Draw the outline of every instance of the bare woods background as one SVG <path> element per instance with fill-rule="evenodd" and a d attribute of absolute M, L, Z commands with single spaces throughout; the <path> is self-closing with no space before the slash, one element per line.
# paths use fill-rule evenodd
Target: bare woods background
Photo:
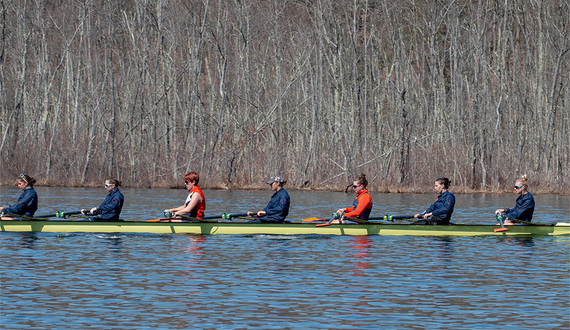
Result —
<path fill-rule="evenodd" d="M 44 1 L 5 0 L 0 3 L 1 182 L 10 184 L 22 171 L 36 177 L 40 184 L 98 184 L 107 176 L 117 177 L 129 186 L 175 186 L 190 169 L 200 173 L 202 187 L 257 187 L 272 174 L 281 173 L 289 179 L 289 187 L 321 189 L 342 189 L 357 176 L 366 172 L 372 190 L 431 190 L 433 180 L 443 175 L 451 178 L 457 190 L 509 190 L 517 176 L 527 173 L 534 191 L 568 192 L 570 159 L 569 2 L 562 0 L 397 0 L 188 0 L 119 1 L 113 0 Z"/>

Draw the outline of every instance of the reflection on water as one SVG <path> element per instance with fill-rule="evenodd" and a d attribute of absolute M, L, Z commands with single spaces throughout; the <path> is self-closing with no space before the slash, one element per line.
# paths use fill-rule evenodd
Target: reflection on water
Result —
<path fill-rule="evenodd" d="M 369 269 L 370 265 L 369 259 L 370 257 L 368 251 L 371 246 L 371 242 L 369 237 L 365 236 L 356 236 L 347 240 L 348 245 L 344 251 L 350 251 L 349 259 L 354 266 L 352 276 L 361 277 L 365 277 L 365 270 Z"/>
<path fill-rule="evenodd" d="M 505 319 L 497 315 L 518 315 L 521 308 L 533 310 L 532 315 L 522 318 L 509 318 L 509 327 L 542 329 L 545 323 L 559 329 L 568 325 L 567 311 L 570 304 L 568 282 L 568 239 L 544 237 L 529 239 L 494 237 L 331 237 L 254 235 L 248 236 L 202 236 L 111 234 L 75 234 L 71 235 L 2 233 L 0 237 L 3 263 L 0 273 L 2 280 L 2 323 L 5 328 L 29 327 L 44 328 L 84 328 L 88 327 L 137 329 L 141 327 L 170 328 L 294 328 L 405 328 L 421 325 L 425 328 L 456 328 L 505 327 Z"/>
<path fill-rule="evenodd" d="M 32 249 L 34 248 L 34 244 L 35 242 L 38 238 L 36 233 L 29 233 L 23 232 L 25 233 L 16 233 L 16 235 L 20 236 L 20 239 L 17 245 L 27 248 Z"/>

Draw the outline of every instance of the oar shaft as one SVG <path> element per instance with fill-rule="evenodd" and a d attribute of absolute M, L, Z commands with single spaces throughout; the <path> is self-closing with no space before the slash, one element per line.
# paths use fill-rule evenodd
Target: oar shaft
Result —
<path fill-rule="evenodd" d="M 223 213 L 222 215 L 210 216 L 204 216 L 203 219 L 219 219 L 223 218 Z"/>
<path fill-rule="evenodd" d="M 57 215 L 57 213 L 54 214 L 40 215 L 35 216 L 38 218 L 47 218 L 56 217 Z"/>
<path fill-rule="evenodd" d="M 405 220 L 414 219 L 414 215 L 386 215 L 382 217 L 370 217 L 369 220 L 383 220 L 388 221 L 401 220 Z"/>

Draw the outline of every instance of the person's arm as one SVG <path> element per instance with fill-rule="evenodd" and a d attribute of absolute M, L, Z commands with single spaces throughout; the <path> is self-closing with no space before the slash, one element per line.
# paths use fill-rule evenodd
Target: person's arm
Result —
<path fill-rule="evenodd" d="M 336 213 L 342 214 L 341 215 L 345 213 L 350 212 L 352 211 L 354 207 L 352 206 L 350 207 L 342 208 L 338 210 L 337 211 Z"/>
<path fill-rule="evenodd" d="M 279 194 L 281 195 L 276 196 L 275 200 L 270 200 L 270 201 L 266 207 L 261 211 L 265 213 L 264 215 L 270 216 L 273 215 L 278 214 L 282 214 L 288 202 L 287 197 L 287 195 L 283 194 Z M 259 214 L 260 212 L 258 212 L 258 216 Z"/>
<path fill-rule="evenodd" d="M 20 214 L 21 210 L 28 206 L 32 205 L 36 197 L 36 195 L 30 190 L 25 190 L 20 197 L 18 202 L 6 208 L 3 209 L 4 213 Z"/>
<path fill-rule="evenodd" d="M 452 195 L 448 194 L 446 197 L 442 196 L 441 200 L 435 208 L 431 213 L 431 215 L 438 216 L 447 215 L 453 206 L 454 204 L 454 198 Z"/>
<path fill-rule="evenodd" d="M 427 220 L 428 218 L 432 216 L 432 213 L 436 206 L 437 200 L 436 203 L 435 203 L 431 205 L 423 213 L 415 215 L 416 218 L 422 217 Z"/>
<path fill-rule="evenodd" d="M 107 196 L 101 205 L 97 208 L 95 212 L 91 212 L 94 214 L 103 214 L 108 212 L 113 211 L 118 209 L 121 203 L 121 198 L 120 194 L 116 193 L 114 193 L 109 196 Z"/>
<path fill-rule="evenodd" d="M 356 218 L 360 216 L 364 211 L 371 201 L 371 195 L 367 193 L 363 193 L 359 198 L 358 204 L 356 208 L 352 207 L 345 213 L 344 214 L 345 217 L 349 217 Z"/>
<path fill-rule="evenodd" d="M 190 213 L 202 200 L 202 196 L 198 193 L 193 193 L 189 203 L 181 208 L 181 209 L 174 211 L 174 215 L 185 215 Z"/>
<path fill-rule="evenodd" d="M 516 207 L 511 209 L 507 209 L 505 212 L 508 218 L 515 219 L 519 219 L 519 218 L 523 213 L 524 212 L 531 207 L 534 202 L 532 199 L 528 198 L 524 198 L 520 205 Z"/>
<path fill-rule="evenodd" d="M 183 205 L 181 206 L 169 209 L 165 209 L 164 212 L 169 212 L 173 213 L 181 210 L 184 209 L 185 205 Z"/>

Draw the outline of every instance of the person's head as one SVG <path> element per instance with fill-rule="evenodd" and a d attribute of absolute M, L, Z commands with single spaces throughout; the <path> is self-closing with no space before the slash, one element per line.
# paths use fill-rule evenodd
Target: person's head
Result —
<path fill-rule="evenodd" d="M 445 190 L 448 190 L 450 186 L 451 182 L 448 178 L 444 177 L 436 179 L 434 184 L 434 188 L 436 191 L 436 192 L 440 193 Z"/>
<path fill-rule="evenodd" d="M 18 178 L 16 179 L 15 184 L 19 188 L 22 190 L 26 188 L 28 186 L 33 187 L 36 181 L 35 179 L 25 174 L 20 174 Z"/>
<path fill-rule="evenodd" d="M 185 186 L 188 187 L 192 188 L 193 186 L 197 186 L 199 183 L 199 174 L 193 171 L 191 172 L 190 172 L 184 176 Z"/>
<path fill-rule="evenodd" d="M 109 192 L 110 192 L 121 185 L 121 182 L 119 181 L 115 178 L 109 178 L 105 180 L 105 185 L 104 183 L 105 189 Z"/>
<path fill-rule="evenodd" d="M 359 178 L 358 178 L 353 182 L 353 186 L 352 186 L 355 191 L 358 192 L 367 188 L 367 184 L 368 184 L 365 174 L 361 174 Z"/>
<path fill-rule="evenodd" d="M 521 194 L 527 191 L 528 189 L 528 178 L 526 174 L 520 178 L 515 181 L 514 190 L 519 194 Z"/>
<path fill-rule="evenodd" d="M 267 185 L 268 184 L 271 186 L 272 190 L 278 190 L 282 188 L 286 183 L 287 181 L 283 179 L 283 177 L 279 175 L 277 175 L 272 177 L 267 181 Z"/>

